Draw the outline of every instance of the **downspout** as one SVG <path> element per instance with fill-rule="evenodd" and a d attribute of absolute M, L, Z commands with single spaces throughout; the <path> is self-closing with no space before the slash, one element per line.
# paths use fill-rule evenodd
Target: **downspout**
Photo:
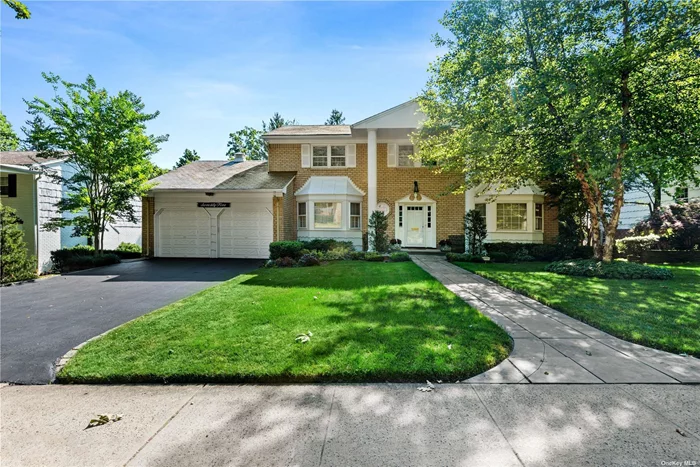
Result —
<path fill-rule="evenodd" d="M 33 175 L 33 185 L 32 194 L 33 198 L 34 232 L 34 255 L 36 259 L 37 273 L 41 273 L 39 261 L 40 261 L 39 252 L 39 218 L 38 211 L 39 213 L 38 200 L 38 182 L 40 175 Z"/>
<path fill-rule="evenodd" d="M 280 204 L 279 199 L 281 198 L 277 198 L 276 209 L 277 223 L 276 228 L 277 226 L 277 234 L 276 239 L 277 237 L 277 241 L 281 241 L 280 234 L 280 221 L 281 223 L 280 215 L 280 211 L 279 206 Z"/>

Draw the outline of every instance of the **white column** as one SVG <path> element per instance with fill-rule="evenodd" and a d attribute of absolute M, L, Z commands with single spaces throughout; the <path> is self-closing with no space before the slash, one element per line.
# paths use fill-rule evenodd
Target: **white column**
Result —
<path fill-rule="evenodd" d="M 367 171 L 368 195 L 368 205 L 367 207 L 368 219 L 372 212 L 376 209 L 377 201 L 377 130 L 373 129 L 368 129 L 368 148 L 367 152 L 368 156 Z"/>

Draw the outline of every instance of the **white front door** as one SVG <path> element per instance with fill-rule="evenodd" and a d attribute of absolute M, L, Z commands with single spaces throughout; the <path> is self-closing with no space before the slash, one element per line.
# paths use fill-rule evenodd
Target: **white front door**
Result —
<path fill-rule="evenodd" d="M 404 245 L 410 247 L 421 247 L 425 246 L 424 206 L 406 206 L 405 235 L 405 240 Z"/>

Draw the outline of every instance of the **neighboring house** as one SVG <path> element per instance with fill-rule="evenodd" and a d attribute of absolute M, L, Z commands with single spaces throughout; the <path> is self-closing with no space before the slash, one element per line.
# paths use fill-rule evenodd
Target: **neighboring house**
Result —
<path fill-rule="evenodd" d="M 87 243 L 87 237 L 72 237 L 73 227 L 65 227 L 53 232 L 47 231 L 42 228 L 50 219 L 60 216 L 55 204 L 63 197 L 67 195 L 67 188 L 47 174 L 60 175 L 66 177 L 70 175 L 74 169 L 64 158 L 40 158 L 32 151 L 0 152 L 0 203 L 14 208 L 22 222 L 22 226 L 29 253 L 37 258 L 39 273 L 51 270 L 50 251 Z M 120 221 L 109 227 L 105 235 L 105 249 L 114 249 L 122 242 L 141 244 L 141 224 Z M 140 217 L 140 203 L 137 203 L 137 216 Z M 64 213 L 63 216 L 68 217 L 74 214 Z"/>
<path fill-rule="evenodd" d="M 633 228 L 637 223 L 646 218 L 651 214 L 650 208 L 652 201 L 647 193 L 642 190 L 631 190 L 625 193 L 624 202 L 620 217 L 620 221 L 618 227 L 618 235 L 623 235 L 629 230 Z M 662 191 L 661 200 L 662 207 L 672 204 L 693 201 L 700 201 L 700 186 L 693 186 L 692 185 L 681 187 L 673 187 Z M 700 166 L 696 168 L 700 174 Z"/>
<path fill-rule="evenodd" d="M 467 209 L 481 209 L 487 217 L 488 241 L 553 242 L 557 234 L 556 210 L 548 209 L 542 192 L 536 188 L 523 188 L 495 196 L 487 190 L 472 190 L 463 195 L 450 193 L 464 181 L 461 173 L 438 173 L 412 158 L 415 151 L 409 135 L 417 129 L 423 117 L 413 100 L 351 125 L 283 126 L 266 134 L 269 161 L 246 161 L 242 155 L 233 161 L 197 161 L 154 179 L 157 184 L 144 200 L 144 251 L 153 256 L 194 257 L 232 257 L 267 258 L 269 243 L 274 240 L 329 238 L 351 241 L 360 249 L 367 230 L 368 217 L 373 210 L 382 210 L 389 215 L 389 237 L 401 239 L 404 247 L 435 248 L 440 240 L 464 234 L 463 218 Z"/>

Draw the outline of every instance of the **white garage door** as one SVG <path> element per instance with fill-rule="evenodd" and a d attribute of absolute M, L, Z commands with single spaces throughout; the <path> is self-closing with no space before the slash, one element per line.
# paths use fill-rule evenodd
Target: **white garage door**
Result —
<path fill-rule="evenodd" d="M 241 203 L 224 210 L 219 217 L 219 257 L 226 258 L 267 258 L 269 254 L 269 245 L 273 239 L 273 220 L 271 212 L 267 207 L 267 203 Z"/>
<path fill-rule="evenodd" d="M 244 202 L 232 202 L 230 208 L 211 208 L 184 209 L 177 207 L 165 207 L 157 216 L 156 255 L 160 257 L 227 258 L 248 258 L 263 259 L 269 257 L 269 245 L 273 239 L 273 220 L 271 210 L 271 201 L 250 201 Z"/>
<path fill-rule="evenodd" d="M 186 210 L 166 209 L 158 215 L 158 233 L 156 254 L 161 257 L 184 257 L 207 258 L 211 257 L 211 219 L 206 209 L 198 209 Z"/>

